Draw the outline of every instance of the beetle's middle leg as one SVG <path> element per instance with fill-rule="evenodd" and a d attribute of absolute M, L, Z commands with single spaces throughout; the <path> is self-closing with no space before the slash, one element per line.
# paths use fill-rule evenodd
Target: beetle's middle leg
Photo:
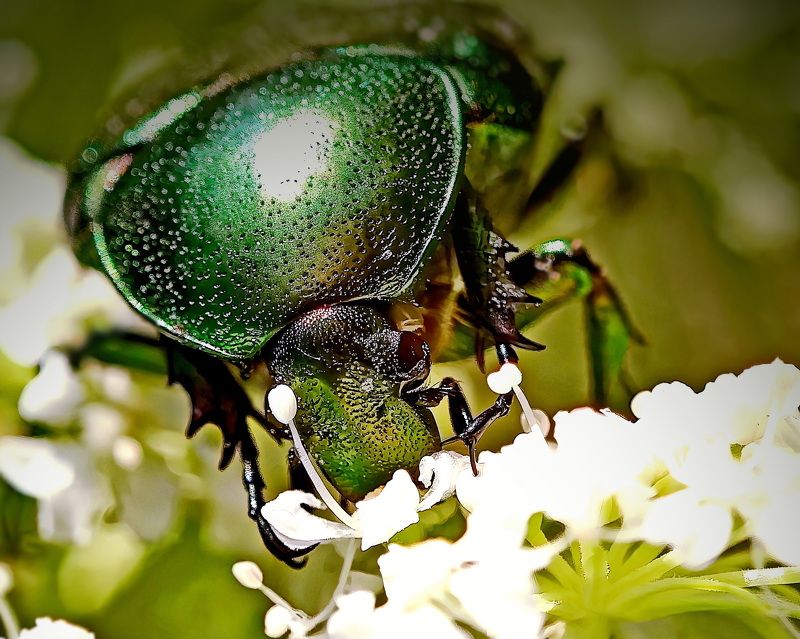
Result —
<path fill-rule="evenodd" d="M 267 418 L 254 408 L 249 398 L 224 363 L 196 351 L 171 345 L 168 349 L 169 377 L 171 382 L 181 384 L 189 395 L 192 405 L 192 415 L 186 434 L 191 437 L 205 424 L 214 423 L 221 429 L 223 436 L 223 450 L 219 465 L 221 469 L 227 467 L 238 449 L 242 464 L 242 479 L 247 495 L 247 514 L 256 524 L 263 543 L 277 557 L 294 568 L 303 565 L 297 559 L 314 548 L 312 547 L 300 550 L 290 548 L 283 543 L 262 515 L 261 510 L 266 502 L 263 494 L 265 483 L 258 463 L 258 450 L 247 422 L 248 417 L 257 420 L 278 442 L 288 437 L 283 429 L 272 424 Z"/>

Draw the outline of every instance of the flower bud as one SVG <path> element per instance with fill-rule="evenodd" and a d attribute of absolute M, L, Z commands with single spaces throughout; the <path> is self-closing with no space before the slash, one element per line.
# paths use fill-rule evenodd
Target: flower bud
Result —
<path fill-rule="evenodd" d="M 284 384 L 280 384 L 271 389 L 267 395 L 267 404 L 269 409 L 278 421 L 284 424 L 288 424 L 295 416 L 297 412 L 297 400 L 295 395 L 291 388 Z"/>
<path fill-rule="evenodd" d="M 239 583 L 245 587 L 252 589 L 259 589 L 263 584 L 263 575 L 261 570 L 255 563 L 248 561 L 241 561 L 234 564 L 232 568 L 232 573 Z"/>
<path fill-rule="evenodd" d="M 283 636 L 289 629 L 289 627 L 295 616 L 292 612 L 283 606 L 279 605 L 274 605 L 267 611 L 264 621 L 264 632 L 267 637 L 276 638 Z"/>
<path fill-rule="evenodd" d="M 492 373 L 487 376 L 487 382 L 491 390 L 498 394 L 506 394 L 512 390 L 514 386 L 519 386 L 522 381 L 522 374 L 519 368 L 514 364 L 510 362 L 505 362 L 498 371 Z"/>

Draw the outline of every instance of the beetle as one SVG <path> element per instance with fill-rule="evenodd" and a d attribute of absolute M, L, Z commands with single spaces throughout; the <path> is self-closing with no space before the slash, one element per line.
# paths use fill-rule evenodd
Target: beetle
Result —
<path fill-rule="evenodd" d="M 170 380 L 185 387 L 193 404 L 189 436 L 206 423 L 219 425 L 223 435 L 222 469 L 240 452 L 249 513 L 269 550 L 291 566 L 306 552 L 285 546 L 261 515 L 264 485 L 247 419 L 254 418 L 278 441 L 292 439 L 285 426 L 253 406 L 229 366 L 235 364 L 244 372 L 265 364 L 273 385 L 289 385 L 297 399 L 296 427 L 305 448 L 340 496 L 353 502 L 386 482 L 398 468 L 414 472 L 420 459 L 444 445 L 430 409 L 447 399 L 455 438 L 466 443 L 475 470 L 476 443 L 489 424 L 509 411 L 514 393 L 505 388 L 491 406 L 474 417 L 456 379 L 427 384 L 432 363 L 476 355 L 482 369 L 485 347 L 494 347 L 500 364 L 516 364 L 516 349 L 543 349 L 520 330 L 567 298 L 585 297 L 597 345 L 591 348 L 598 397 L 618 370 L 618 360 L 634 331 L 605 275 L 578 244 L 556 240 L 509 258 L 516 250 L 493 226 L 491 209 L 507 196 L 520 216 L 548 198 L 567 179 L 578 160 L 581 140 L 567 141 L 534 186 L 525 184 L 549 82 L 548 73 L 522 64 L 515 51 L 485 29 L 463 20 L 422 24 L 396 38 L 323 46 L 257 72 L 221 75 L 176 94 L 114 136 L 90 141 L 72 169 L 65 202 L 65 223 L 75 253 L 82 262 L 105 273 L 128 303 L 166 336 L 159 344 L 168 354 Z M 103 359 L 104 347 L 94 340 L 94 355 Z M 291 450 L 290 467 L 298 469 L 297 455 Z"/>

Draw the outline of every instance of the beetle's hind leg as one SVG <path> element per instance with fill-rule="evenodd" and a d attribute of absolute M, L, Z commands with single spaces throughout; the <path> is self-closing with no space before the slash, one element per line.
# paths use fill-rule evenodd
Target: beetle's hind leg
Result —
<path fill-rule="evenodd" d="M 540 306 L 523 310 L 517 318 L 520 328 L 532 324 L 570 300 L 582 298 L 586 321 L 587 343 L 592 382 L 592 400 L 599 408 L 613 404 L 615 387 L 621 383 L 626 396 L 619 403 L 620 407 L 626 406 L 630 394 L 624 374 L 624 358 L 632 343 L 644 344 L 645 340 L 633 323 L 616 289 L 609 280 L 605 272 L 591 257 L 581 242 L 558 239 L 543 243 L 515 257 L 508 265 L 509 275 L 514 282 L 544 299 Z"/>

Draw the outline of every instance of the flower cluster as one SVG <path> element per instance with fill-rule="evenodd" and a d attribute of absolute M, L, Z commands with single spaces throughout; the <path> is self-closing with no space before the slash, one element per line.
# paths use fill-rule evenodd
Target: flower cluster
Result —
<path fill-rule="evenodd" d="M 348 561 L 328 615 L 309 617 L 279 602 L 267 614 L 267 636 L 305 637 L 326 622 L 320 635 L 340 639 L 405 636 L 470 637 L 465 627 L 494 638 L 559 636 L 571 628 L 653 619 L 681 612 L 744 609 L 787 627 L 800 613 L 797 597 L 781 596 L 781 587 L 800 581 L 800 427 L 800 369 L 777 360 L 734 375 L 723 375 L 697 393 L 682 383 L 662 384 L 637 396 L 632 403 L 633 421 L 608 411 L 581 409 L 555 414 L 552 438 L 546 439 L 538 429 L 522 434 L 497 453 L 481 453 L 478 476 L 473 476 L 467 458 L 448 450 L 422 460 L 419 479 L 430 489 L 421 499 L 407 473 L 399 471 L 380 493 L 360 502 L 348 522 L 333 522 L 305 510 L 323 506 L 314 496 L 294 491 L 280 494 L 262 513 L 290 542 L 303 545 L 340 538 L 360 537 L 362 549 L 379 544 L 419 519 L 419 513 L 454 494 L 467 519 L 466 532 L 456 540 L 435 538 L 408 545 L 392 543 L 378 561 L 383 586 L 376 592 L 348 586 Z"/>

